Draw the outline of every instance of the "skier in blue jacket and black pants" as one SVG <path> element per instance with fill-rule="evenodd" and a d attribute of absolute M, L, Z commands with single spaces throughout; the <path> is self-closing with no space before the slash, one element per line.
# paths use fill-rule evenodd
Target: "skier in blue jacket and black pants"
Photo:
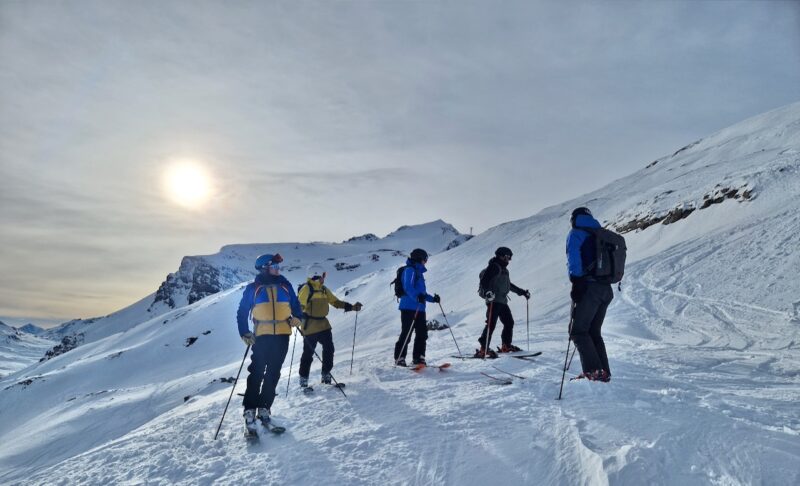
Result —
<path fill-rule="evenodd" d="M 594 218 L 588 208 L 580 207 L 571 212 L 571 228 L 566 241 L 567 265 L 572 288 L 570 295 L 573 303 L 569 334 L 579 353 L 583 372 L 581 377 L 596 381 L 610 382 L 610 369 L 604 341 L 601 335 L 601 329 L 607 309 L 613 298 L 613 291 L 610 284 L 598 281 L 592 277 L 591 269 L 596 265 L 596 237 L 589 231 L 601 227 L 600 223 Z"/>
<path fill-rule="evenodd" d="M 400 366 L 407 366 L 405 359 L 407 354 L 407 346 L 410 339 L 410 334 L 413 329 L 415 336 L 412 357 L 413 365 L 426 364 L 425 355 L 427 337 L 426 316 L 426 302 L 440 303 L 440 297 L 436 294 L 432 296 L 427 293 L 424 275 L 426 271 L 425 264 L 429 258 L 426 251 L 422 249 L 414 249 L 411 253 L 401 278 L 404 294 L 400 299 L 399 308 L 401 312 L 401 333 L 394 349 L 394 359 L 396 364 Z"/>

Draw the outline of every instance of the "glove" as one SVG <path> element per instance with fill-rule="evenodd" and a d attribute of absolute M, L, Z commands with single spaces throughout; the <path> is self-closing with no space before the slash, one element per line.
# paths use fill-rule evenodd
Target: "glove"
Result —
<path fill-rule="evenodd" d="M 434 294 L 433 298 L 433 302 L 436 303 L 440 303 L 441 301 L 441 299 L 439 295 L 438 294 Z"/>
<path fill-rule="evenodd" d="M 290 326 L 298 328 L 302 326 L 303 322 L 299 319 L 293 316 L 291 316 L 288 320 Z"/>
<path fill-rule="evenodd" d="M 424 294 L 419 294 L 417 298 L 417 301 L 420 303 L 425 303 L 426 301 L 426 295 Z"/>
<path fill-rule="evenodd" d="M 359 302 L 357 302 L 352 306 L 355 311 L 358 312 L 362 309 L 363 305 Z"/>
<path fill-rule="evenodd" d="M 248 332 L 243 335 L 240 336 L 242 340 L 245 344 L 249 346 L 253 346 L 257 340 L 252 332 Z"/>
<path fill-rule="evenodd" d="M 483 295 L 485 295 L 485 299 L 487 302 L 491 302 L 494 300 L 495 296 L 493 292 L 492 291 L 488 291 Z"/>
<path fill-rule="evenodd" d="M 349 312 L 353 310 L 353 305 L 349 303 L 344 303 L 344 312 Z"/>
<path fill-rule="evenodd" d="M 573 302 L 578 303 L 583 297 L 587 289 L 588 283 L 583 279 L 579 278 L 575 278 L 573 281 L 570 296 Z"/>
<path fill-rule="evenodd" d="M 526 289 L 521 295 L 525 297 L 525 298 L 529 300 L 531 297 L 531 293 L 530 291 Z"/>

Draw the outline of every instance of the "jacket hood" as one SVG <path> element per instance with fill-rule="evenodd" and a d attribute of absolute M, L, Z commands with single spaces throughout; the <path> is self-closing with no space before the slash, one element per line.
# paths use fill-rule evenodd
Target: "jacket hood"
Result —
<path fill-rule="evenodd" d="M 498 264 L 501 268 L 505 268 L 507 267 L 509 262 L 505 260 L 498 257 L 494 257 L 489 260 L 489 264 L 493 263 Z"/>
<path fill-rule="evenodd" d="M 575 220 L 574 228 L 584 227 L 591 228 L 600 228 L 601 226 L 599 222 L 592 216 L 588 215 L 578 215 Z"/>
<path fill-rule="evenodd" d="M 418 272 L 423 273 L 427 271 L 426 267 L 421 263 L 417 261 L 413 260 L 409 258 L 406 262 L 406 265 L 414 267 Z"/>

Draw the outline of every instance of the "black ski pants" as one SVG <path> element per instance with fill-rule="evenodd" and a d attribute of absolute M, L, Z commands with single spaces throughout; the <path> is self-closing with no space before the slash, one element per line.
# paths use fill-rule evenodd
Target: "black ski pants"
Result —
<path fill-rule="evenodd" d="M 489 334 L 489 344 L 498 320 L 502 321 L 503 327 L 501 334 L 501 344 L 511 345 L 513 338 L 513 331 L 514 321 L 511 313 L 510 308 L 507 304 L 492 302 L 494 303 L 487 303 L 486 320 L 486 325 L 481 335 L 478 340 L 482 348 L 485 347 L 487 330 Z"/>
<path fill-rule="evenodd" d="M 395 346 L 394 355 L 395 362 L 401 357 L 405 359 L 407 354 L 407 342 L 410 342 L 409 333 L 413 331 L 415 335 L 412 356 L 413 361 L 425 356 L 427 338 L 428 336 L 425 312 L 419 312 L 412 310 L 401 310 L 401 333 Z"/>
<path fill-rule="evenodd" d="M 304 336 L 303 341 L 303 352 L 300 361 L 299 372 L 299 376 L 308 378 L 310 372 L 310 368 L 314 357 L 314 351 L 318 343 L 322 345 L 322 374 L 326 374 L 330 373 L 333 367 L 334 357 L 334 347 L 332 335 L 332 330 L 329 329 L 324 331 Z"/>
<path fill-rule="evenodd" d="M 280 372 L 288 350 L 289 340 L 290 335 L 262 335 L 256 337 L 256 342 L 252 347 L 251 362 L 248 368 L 247 388 L 243 400 L 244 409 L 265 408 L 269 409 L 273 403 L 276 395 L 275 391 L 280 377 Z"/>
<path fill-rule="evenodd" d="M 604 340 L 601 335 L 601 328 L 609 305 L 613 299 L 613 291 L 610 284 L 594 282 L 588 282 L 586 290 L 580 300 L 573 303 L 571 328 L 570 335 L 579 353 L 583 372 L 590 372 L 603 369 L 611 376 Z"/>

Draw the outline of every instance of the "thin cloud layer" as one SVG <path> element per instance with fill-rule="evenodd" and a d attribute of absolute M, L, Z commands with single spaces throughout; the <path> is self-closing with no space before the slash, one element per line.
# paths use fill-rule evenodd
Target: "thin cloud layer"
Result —
<path fill-rule="evenodd" d="M 152 291 L 185 254 L 212 253 L 225 244 L 275 240 L 340 240 L 365 232 L 386 233 L 401 225 L 442 218 L 464 230 L 481 230 L 581 194 L 627 174 L 697 138 L 753 115 L 800 99 L 800 8 L 796 2 L 492 2 L 481 1 L 399 2 L 159 2 L 92 1 L 76 3 L 6 2 L 0 4 L 0 244 L 5 249 L 0 257 L 0 315 L 84 317 L 109 312 Z M 161 188 L 160 176 L 175 157 L 195 159 L 214 176 L 215 195 L 202 209 L 186 210 L 171 204 Z M 327 217 L 308 225 L 312 204 L 325 204 Z M 255 213 L 281 228 L 269 232 L 253 220 Z"/>

